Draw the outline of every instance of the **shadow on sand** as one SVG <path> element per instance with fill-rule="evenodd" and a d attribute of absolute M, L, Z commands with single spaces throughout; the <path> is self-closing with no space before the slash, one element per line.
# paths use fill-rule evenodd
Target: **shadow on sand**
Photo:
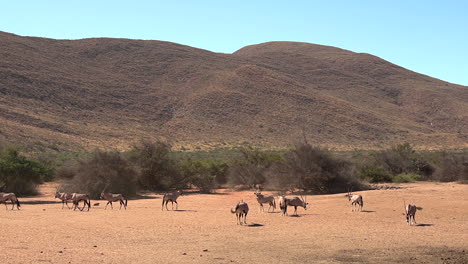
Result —
<path fill-rule="evenodd" d="M 60 204 L 63 202 L 59 201 L 44 200 L 40 200 L 24 201 L 20 200 L 20 204 L 38 205 L 43 204 Z M 69 205 L 73 203 L 71 202 L 67 203 L 69 204 Z"/>
<path fill-rule="evenodd" d="M 263 227 L 264 225 L 263 224 L 253 223 L 246 226 L 249 227 Z"/>
<path fill-rule="evenodd" d="M 433 226 L 433 224 L 418 224 L 415 226 L 422 227 Z"/>
<path fill-rule="evenodd" d="M 197 212 L 197 210 L 186 210 L 178 209 L 176 210 L 169 210 L 167 211 L 181 212 Z"/>
<path fill-rule="evenodd" d="M 377 211 L 364 210 L 360 212 L 367 213 L 374 213 Z"/>

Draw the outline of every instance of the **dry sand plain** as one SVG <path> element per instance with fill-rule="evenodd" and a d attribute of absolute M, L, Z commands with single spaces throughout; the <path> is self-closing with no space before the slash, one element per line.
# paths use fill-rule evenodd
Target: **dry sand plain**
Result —
<path fill-rule="evenodd" d="M 179 197 L 179 211 L 161 211 L 161 195 L 150 195 L 149 199 L 130 200 L 128 210 L 103 210 L 105 202 L 99 201 L 100 205 L 87 212 L 64 210 L 53 199 L 54 185 L 42 185 L 40 196 L 22 199 L 23 205 L 21 211 L 0 211 L 2 249 L 0 255 L 0 263 L 468 263 L 468 186 L 452 183 L 417 183 L 401 185 L 402 189 L 390 190 L 376 190 L 361 192 L 365 200 L 364 212 L 352 212 L 348 202 L 343 194 L 331 195 L 309 196 L 310 208 L 306 211 L 298 209 L 300 217 L 283 217 L 278 213 L 260 213 L 252 192 L 223 192 L 211 195 L 192 194 Z M 413 201 L 425 209 L 417 212 L 416 219 L 420 226 L 407 226 L 403 214 L 403 198 Z M 247 220 L 249 226 L 237 226 L 235 216 L 228 211 L 241 199 L 249 203 L 250 211 Z"/>

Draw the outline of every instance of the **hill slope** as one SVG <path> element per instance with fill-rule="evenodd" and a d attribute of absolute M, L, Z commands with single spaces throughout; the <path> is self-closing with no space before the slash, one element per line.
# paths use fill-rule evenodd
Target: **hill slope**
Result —
<path fill-rule="evenodd" d="M 0 32 L 0 134 L 0 141 L 19 142 L 35 150 L 59 149 L 76 151 L 89 150 L 97 147 L 124 149 L 139 139 L 168 138 L 179 146 L 215 146 L 232 145 L 249 142 L 268 147 L 283 147 L 300 137 L 303 131 L 314 143 L 343 148 L 370 148 L 406 141 L 430 147 L 459 147 L 468 145 L 468 87 L 452 84 L 412 72 L 371 55 L 358 53 L 331 47 L 295 42 L 273 42 L 245 47 L 232 54 L 220 54 L 168 42 L 143 40 L 109 39 L 59 40 L 25 37 Z"/>

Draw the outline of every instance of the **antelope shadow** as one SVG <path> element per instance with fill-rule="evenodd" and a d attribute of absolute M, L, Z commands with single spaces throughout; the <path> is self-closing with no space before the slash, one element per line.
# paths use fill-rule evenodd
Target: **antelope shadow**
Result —
<path fill-rule="evenodd" d="M 433 224 L 418 224 L 415 226 L 422 227 L 433 226 Z"/>

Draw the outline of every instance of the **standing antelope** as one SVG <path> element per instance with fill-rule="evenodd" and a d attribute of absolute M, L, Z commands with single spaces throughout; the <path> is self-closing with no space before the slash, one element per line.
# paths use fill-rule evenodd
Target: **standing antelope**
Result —
<path fill-rule="evenodd" d="M 348 189 L 348 193 L 347 196 L 349 201 L 351 201 L 352 209 L 352 211 L 355 211 L 355 206 L 356 208 L 356 212 L 359 208 L 359 211 L 362 211 L 363 205 L 363 199 L 361 195 L 352 195 L 352 192 L 351 194 L 352 188 L 351 191 L 349 191 Z"/>
<path fill-rule="evenodd" d="M 406 219 L 406 221 L 408 225 L 412 225 L 414 222 L 415 226 L 417 224 L 415 220 L 415 215 L 417 210 L 422 210 L 422 208 L 416 206 L 416 205 L 409 203 L 411 204 L 406 205 L 405 201 L 404 200 L 404 204 Z"/>
<path fill-rule="evenodd" d="M 21 206 L 19 201 L 14 193 L 0 193 L 0 203 L 4 203 L 6 208 L 6 210 L 8 210 L 6 201 L 7 203 L 8 199 L 12 204 L 12 209 L 10 210 L 13 210 L 15 205 L 16 204 L 18 211 L 20 206 Z"/>
<path fill-rule="evenodd" d="M 110 203 L 112 210 L 113 208 L 112 202 L 120 201 L 120 206 L 119 211 L 121 208 L 123 204 L 125 211 L 127 206 L 128 200 L 124 198 L 125 197 L 121 194 L 115 194 L 102 192 L 100 196 L 100 199 L 103 199 L 108 201 L 105 207 L 105 211 Z"/>
<path fill-rule="evenodd" d="M 231 213 L 236 213 L 237 222 L 238 226 L 239 224 L 242 225 L 242 216 L 244 219 L 243 223 L 246 224 L 246 219 L 249 209 L 248 204 L 242 201 L 236 205 L 235 209 L 231 209 Z"/>
<path fill-rule="evenodd" d="M 165 193 L 163 197 L 162 206 L 162 211 L 165 203 L 166 210 L 168 210 L 167 205 L 170 200 L 172 204 L 172 211 L 173 209 L 173 204 L 176 203 L 176 210 L 178 209 L 178 205 L 177 200 L 180 195 L 182 195 L 182 193 L 180 190 L 169 193 Z"/>
<path fill-rule="evenodd" d="M 72 195 L 74 194 L 63 192 L 56 192 L 55 197 L 55 198 L 59 198 L 62 202 L 62 210 L 66 204 L 67 208 L 71 209 L 68 205 L 68 201 L 72 201 Z"/>
<path fill-rule="evenodd" d="M 280 208 L 281 212 L 281 216 L 286 216 L 287 214 L 287 202 L 285 196 L 280 196 L 278 197 L 278 201 Z"/>
<path fill-rule="evenodd" d="M 273 213 L 276 208 L 276 204 L 275 201 L 274 196 L 265 196 L 259 192 L 258 192 L 253 193 L 257 196 L 257 200 L 260 206 L 260 210 L 261 212 L 265 210 L 264 209 L 263 205 L 264 203 L 268 203 L 269 205 L 268 212 L 269 212 L 271 207 L 273 207 Z"/>
<path fill-rule="evenodd" d="M 88 206 L 88 211 L 90 210 L 91 206 L 90 199 L 88 195 L 86 194 L 73 193 L 72 196 L 72 198 L 74 210 L 77 208 L 81 211 L 83 211 L 86 206 Z M 78 206 L 80 201 L 83 201 L 84 203 L 83 208 L 80 209 Z"/>

